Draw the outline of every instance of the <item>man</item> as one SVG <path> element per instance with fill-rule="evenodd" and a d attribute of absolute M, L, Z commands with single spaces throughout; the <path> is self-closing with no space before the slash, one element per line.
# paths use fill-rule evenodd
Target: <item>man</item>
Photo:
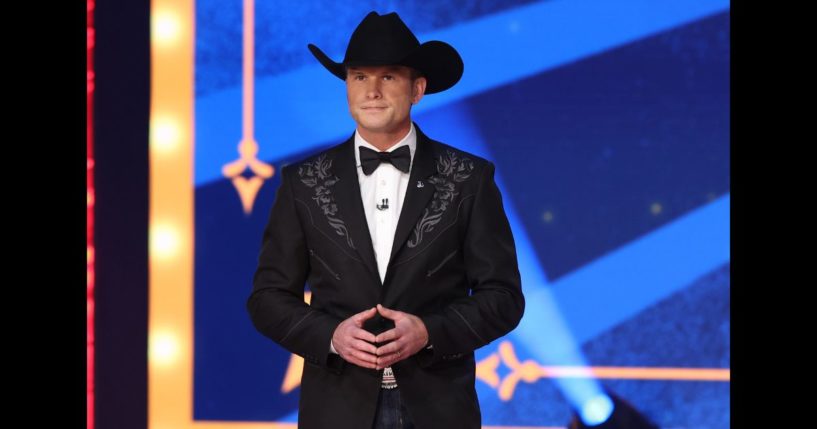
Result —
<path fill-rule="evenodd" d="M 494 177 L 494 165 L 489 161 L 428 138 L 410 118 L 410 108 L 428 94 L 444 91 L 459 81 L 463 71 L 462 59 L 452 46 L 435 40 L 421 44 L 396 13 L 381 15 L 371 11 L 352 34 L 343 63 L 334 62 L 313 44 L 308 47 L 325 68 L 346 82 L 349 110 L 358 127 L 347 141 L 283 168 L 276 198 L 264 234 L 252 292 L 247 305 L 254 327 L 287 350 L 305 358 L 299 407 L 299 427 L 310 428 L 480 428 L 481 419 L 475 387 L 474 350 L 513 330 L 523 315 L 524 305 L 513 238 Z M 303 302 L 305 282 L 312 291 L 311 306 Z"/>

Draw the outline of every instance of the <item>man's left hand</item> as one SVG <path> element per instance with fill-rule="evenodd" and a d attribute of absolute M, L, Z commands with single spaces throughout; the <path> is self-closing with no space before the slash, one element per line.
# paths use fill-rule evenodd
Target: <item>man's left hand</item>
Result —
<path fill-rule="evenodd" d="M 390 366 L 415 354 L 426 346 L 429 339 L 427 329 L 420 318 L 411 314 L 386 308 L 378 303 L 377 310 L 381 316 L 394 321 L 395 327 L 376 336 L 375 343 L 389 342 L 376 350 L 377 360 L 376 366 L 378 370 Z"/>

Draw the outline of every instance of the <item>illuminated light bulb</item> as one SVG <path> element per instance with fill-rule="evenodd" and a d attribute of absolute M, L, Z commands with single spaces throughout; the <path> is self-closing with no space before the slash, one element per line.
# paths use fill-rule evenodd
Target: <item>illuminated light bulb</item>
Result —
<path fill-rule="evenodd" d="M 168 11 L 162 11 L 154 13 L 152 33 L 154 41 L 163 45 L 171 45 L 177 41 L 181 32 L 179 20 L 176 14 Z"/>
<path fill-rule="evenodd" d="M 152 362 L 161 365 L 171 365 L 177 361 L 180 353 L 180 346 L 177 338 L 175 335 L 168 333 L 157 333 L 151 337 L 149 355 Z"/>
<path fill-rule="evenodd" d="M 650 208 L 650 210 L 653 215 L 657 215 L 661 213 L 663 208 L 662 209 L 662 205 L 659 203 L 653 203 Z"/>
<path fill-rule="evenodd" d="M 179 131 L 175 123 L 169 120 L 156 120 L 156 125 L 151 128 L 151 146 L 159 152 L 164 153 L 174 152 L 179 146 Z"/>
<path fill-rule="evenodd" d="M 178 253 L 180 241 L 179 235 L 176 229 L 168 226 L 156 226 L 152 232 L 150 242 L 152 254 L 161 259 L 168 259 L 173 257 Z"/>

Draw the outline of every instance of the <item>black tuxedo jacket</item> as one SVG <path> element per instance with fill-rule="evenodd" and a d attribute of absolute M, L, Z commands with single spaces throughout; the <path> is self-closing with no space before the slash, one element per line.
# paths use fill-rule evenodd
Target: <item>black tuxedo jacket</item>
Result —
<path fill-rule="evenodd" d="M 424 320 L 432 347 L 392 366 L 405 405 L 418 429 L 480 428 L 481 418 L 475 387 L 474 350 L 510 332 L 522 318 L 524 304 L 513 237 L 494 178 L 494 165 L 489 161 L 426 137 L 417 126 L 417 145 L 385 280 L 381 282 L 362 202 L 354 154 L 354 138 L 281 169 L 281 181 L 264 235 L 247 310 L 256 329 L 289 351 L 304 358 L 299 407 L 299 428 L 369 429 L 372 425 L 383 372 L 358 367 L 329 352 L 331 337 L 339 322 L 377 304 L 413 314 Z M 363 327 L 376 334 L 393 327 L 393 322 L 378 315 Z M 307 282 L 312 293 L 311 306 L 304 303 L 304 287 Z"/>

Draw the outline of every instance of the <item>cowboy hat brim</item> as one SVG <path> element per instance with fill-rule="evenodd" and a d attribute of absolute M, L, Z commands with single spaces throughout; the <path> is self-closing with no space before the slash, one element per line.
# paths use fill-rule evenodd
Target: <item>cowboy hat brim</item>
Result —
<path fill-rule="evenodd" d="M 319 48 L 313 44 L 308 44 L 309 50 L 322 65 L 333 74 L 342 80 L 346 80 L 346 67 L 365 66 L 402 65 L 416 69 L 426 78 L 427 82 L 425 94 L 431 94 L 443 91 L 450 88 L 460 80 L 464 70 L 463 62 L 457 51 L 449 44 L 439 41 L 429 41 L 420 45 L 412 52 L 403 58 L 390 60 L 385 59 L 357 60 L 350 60 L 345 62 L 336 62 L 331 59 Z"/>

